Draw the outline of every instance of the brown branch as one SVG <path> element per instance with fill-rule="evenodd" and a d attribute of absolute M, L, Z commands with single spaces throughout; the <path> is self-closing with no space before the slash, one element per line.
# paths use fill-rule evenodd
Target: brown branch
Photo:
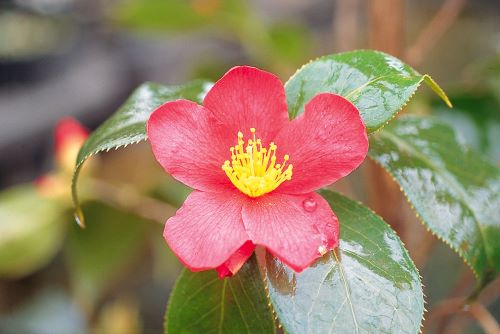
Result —
<path fill-rule="evenodd" d="M 441 326 L 437 328 L 437 333 L 446 334 L 461 334 L 466 328 L 471 319 L 470 317 L 455 317 L 449 321 Z"/>
<path fill-rule="evenodd" d="M 467 304 L 466 300 L 462 298 L 451 298 L 453 299 L 445 300 L 431 310 L 426 318 L 426 322 L 430 322 L 438 318 L 445 317 L 459 313 L 464 313 L 474 318 L 487 334 L 500 334 L 500 329 L 499 324 L 483 304 L 476 302 L 469 304 Z M 455 333 L 455 330 L 451 331 Z"/>
<path fill-rule="evenodd" d="M 369 26 L 368 35 L 369 44 L 371 48 L 389 53 L 395 56 L 400 56 L 402 52 L 405 26 L 404 24 L 405 4 L 405 0 L 368 0 L 368 22 Z"/>
<path fill-rule="evenodd" d="M 496 320 L 487 309 L 486 307 L 481 304 L 477 303 L 472 303 L 468 309 L 469 313 L 475 318 L 486 334 L 500 334 L 500 327 Z"/>
<path fill-rule="evenodd" d="M 371 48 L 389 53 L 396 56 L 401 56 L 404 27 L 405 0 L 369 0 L 367 3 L 368 25 L 368 40 Z M 372 160 L 367 160 L 367 169 L 368 177 L 371 181 L 368 190 L 369 206 L 380 215 L 390 224 L 400 237 L 404 237 L 404 221 L 402 215 L 401 206 L 404 200 L 399 187 L 385 170 L 379 166 Z"/>
<path fill-rule="evenodd" d="M 440 303 L 436 306 L 430 310 L 426 318 L 426 321 L 430 322 L 436 318 L 445 317 L 455 313 L 463 309 L 465 301 L 463 298 L 451 298 Z"/>
<path fill-rule="evenodd" d="M 478 300 L 484 305 L 489 305 L 493 302 L 498 298 L 500 297 L 500 277 L 491 282 L 490 282 L 490 283 L 480 291 L 480 293 L 477 297 Z"/>
<path fill-rule="evenodd" d="M 117 186 L 102 180 L 94 179 L 89 180 L 91 187 L 96 191 L 92 194 L 97 199 L 112 206 L 118 207 L 138 215 L 138 216 L 164 224 L 166 219 L 174 215 L 177 209 L 174 207 L 166 203 L 150 197 L 146 197 L 136 191 L 132 187 L 124 186 Z"/>
<path fill-rule="evenodd" d="M 342 52 L 351 50 L 356 48 L 358 37 L 358 27 L 360 0 L 336 0 L 335 12 L 334 13 L 334 18 L 332 22 L 332 30 L 335 42 L 335 49 Z"/>
<path fill-rule="evenodd" d="M 429 311 L 426 317 L 424 327 L 428 327 L 431 322 L 437 328 L 439 333 L 447 334 L 448 333 L 460 333 L 460 329 L 464 327 L 464 323 L 468 322 L 471 319 L 462 317 L 449 319 L 452 315 L 463 312 L 470 316 L 471 315 L 470 308 L 477 304 L 483 307 L 490 304 L 498 298 L 500 289 L 500 279 L 493 281 L 478 294 L 474 300 L 463 296 L 471 293 L 467 291 L 473 279 L 472 273 L 466 268 L 464 268 L 455 286 L 449 294 L 450 298 L 443 301 Z M 451 297 L 460 295 L 463 297 Z"/>
<path fill-rule="evenodd" d="M 413 224 L 407 224 L 408 227 L 405 231 L 406 235 L 405 240 L 407 243 L 407 247 L 417 268 L 423 268 L 429 259 L 429 255 L 433 249 L 437 241 L 437 240 L 431 233 L 427 232 L 423 226 L 418 226 L 419 222 L 414 218 L 408 218 L 408 221 Z M 419 235 L 410 235 L 410 233 L 416 230 L 416 228 L 410 225 L 417 225 L 420 230 L 418 231 L 424 231 Z M 420 238 L 416 238 L 420 235 Z"/>
<path fill-rule="evenodd" d="M 413 45 L 407 49 L 404 59 L 413 66 L 418 66 L 423 60 L 428 52 L 434 47 L 444 34 L 453 24 L 459 15 L 465 5 L 466 0 L 446 0 L 442 6 L 416 39 Z"/>

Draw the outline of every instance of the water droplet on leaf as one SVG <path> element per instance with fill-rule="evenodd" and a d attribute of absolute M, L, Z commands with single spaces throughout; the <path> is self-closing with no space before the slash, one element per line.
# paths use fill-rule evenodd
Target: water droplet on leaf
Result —
<path fill-rule="evenodd" d="M 85 224 L 84 217 L 83 213 L 80 208 L 77 208 L 74 213 L 74 217 L 76 222 L 81 228 L 85 228 Z"/>
<path fill-rule="evenodd" d="M 312 198 L 311 197 L 306 199 L 305 199 L 302 204 L 305 211 L 310 212 L 316 211 L 317 205 L 316 201 Z"/>

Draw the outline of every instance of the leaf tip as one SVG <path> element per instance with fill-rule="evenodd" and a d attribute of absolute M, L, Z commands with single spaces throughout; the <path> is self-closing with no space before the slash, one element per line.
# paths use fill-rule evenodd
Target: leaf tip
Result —
<path fill-rule="evenodd" d="M 80 207 L 77 207 L 74 212 L 74 217 L 76 222 L 80 228 L 84 229 L 85 227 L 85 222 L 83 213 Z"/>
<path fill-rule="evenodd" d="M 453 108 L 453 106 L 450 100 L 447 95 L 441 87 L 434 81 L 430 75 L 426 74 L 423 77 L 423 78 L 426 84 L 438 95 L 449 108 Z"/>

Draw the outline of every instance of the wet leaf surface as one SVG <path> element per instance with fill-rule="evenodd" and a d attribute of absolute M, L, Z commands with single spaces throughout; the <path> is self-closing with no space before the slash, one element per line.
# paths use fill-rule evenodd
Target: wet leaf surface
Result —
<path fill-rule="evenodd" d="M 405 117 L 394 121 L 380 132 L 371 137 L 369 155 L 387 170 L 401 186 L 409 201 L 427 227 L 461 256 L 477 275 L 481 284 L 485 284 L 497 276 L 500 271 L 500 223 L 500 170 L 481 155 L 470 149 L 458 138 L 450 127 L 432 118 Z"/>
<path fill-rule="evenodd" d="M 267 300 L 255 258 L 251 258 L 234 277 L 222 280 L 218 279 L 216 271 L 212 270 L 194 273 L 184 269 L 178 280 L 170 298 L 166 316 L 165 333 L 180 333 L 260 333 L 275 333 L 274 319 Z"/>
<path fill-rule="evenodd" d="M 310 99 L 319 93 L 328 92 L 339 94 L 354 103 L 358 108 L 369 132 L 375 131 L 386 124 L 405 106 L 422 82 L 424 82 L 432 89 L 449 105 L 449 101 L 442 89 L 427 75 L 422 75 L 396 58 L 380 52 L 368 50 L 355 51 L 325 56 L 317 59 L 303 66 L 299 71 L 294 74 L 286 84 L 286 91 L 290 117 L 293 118 L 302 113 L 305 105 Z"/>
<path fill-rule="evenodd" d="M 439 104 L 432 105 L 436 116 L 452 127 L 457 133 L 463 136 L 469 146 L 485 155 L 494 162 L 500 165 L 500 146 L 498 142 L 500 138 L 500 104 L 491 94 L 468 92 L 466 93 L 456 94 L 451 97 L 453 101 L 454 105 L 453 109 L 446 108 Z"/>
<path fill-rule="evenodd" d="M 272 304 L 281 324 L 287 333 L 414 333 L 419 331 L 424 307 L 422 291 L 418 272 L 394 231 L 368 208 L 339 194 L 324 190 L 320 194 L 326 198 L 339 218 L 341 238 L 340 247 L 334 252 L 329 252 L 310 267 L 301 273 L 297 274 L 268 254 L 265 260 L 265 279 Z"/>
<path fill-rule="evenodd" d="M 103 151 L 107 151 L 118 148 L 137 143 L 146 139 L 146 123 L 150 115 L 155 108 L 166 102 L 182 98 L 198 102 L 201 102 L 207 90 L 211 87 L 210 83 L 203 81 L 196 81 L 180 86 L 165 86 L 154 83 L 145 83 L 138 87 L 116 113 L 114 114 L 95 130 L 91 134 L 80 150 L 77 159 L 72 182 L 72 193 L 75 206 L 79 206 L 76 189 L 79 172 L 83 163 L 91 156 Z"/>

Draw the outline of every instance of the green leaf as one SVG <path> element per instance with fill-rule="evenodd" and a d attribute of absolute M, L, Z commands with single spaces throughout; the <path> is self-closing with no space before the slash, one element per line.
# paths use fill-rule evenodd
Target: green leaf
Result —
<path fill-rule="evenodd" d="M 83 217 L 79 208 L 79 204 L 77 194 L 77 182 L 80 170 L 84 162 L 91 156 L 103 151 L 107 151 L 118 148 L 137 143 L 146 139 L 146 123 L 151 113 L 159 106 L 165 102 L 182 98 L 197 102 L 201 102 L 207 90 L 211 87 L 211 83 L 199 80 L 180 86 L 165 86 L 154 83 L 145 83 L 138 87 L 116 113 L 108 119 L 91 134 L 80 150 L 77 159 L 72 182 L 72 191 L 73 201 L 77 210 L 77 217 L 83 225 Z"/>
<path fill-rule="evenodd" d="M 90 220 L 85 229 L 81 229 L 73 223 L 70 228 L 65 251 L 65 258 L 69 271 L 72 288 L 81 305 L 85 306 L 90 311 L 94 305 L 105 291 L 113 285 L 140 256 L 145 242 L 146 225 L 151 223 L 135 216 L 118 210 L 97 202 L 89 202 L 84 207 L 84 211 Z"/>
<path fill-rule="evenodd" d="M 46 265 L 53 257 L 60 247 L 64 236 L 64 212 L 67 207 L 56 201 L 40 196 L 33 185 L 23 185 L 3 191 L 0 195 L 0 277 L 18 277 L 27 275 Z"/>
<path fill-rule="evenodd" d="M 433 110 L 438 118 L 442 120 L 452 127 L 455 131 L 464 137 L 468 145 L 472 148 L 483 153 L 495 162 L 500 163 L 500 147 L 497 143 L 500 136 L 500 104 L 491 94 L 475 92 L 467 92 L 453 95 L 454 107 L 453 109 L 444 108 L 439 105 L 434 105 Z"/>
<path fill-rule="evenodd" d="M 394 117 L 408 102 L 423 81 L 432 89 L 450 106 L 450 102 L 441 88 L 427 75 L 422 75 L 396 58 L 380 52 L 367 50 L 355 51 L 325 56 L 306 64 L 293 75 L 285 85 L 290 117 L 293 118 L 302 113 L 305 105 L 311 98 L 320 93 L 329 92 L 338 94 L 348 99 L 358 107 L 369 133 L 377 130 L 382 127 Z"/>
<path fill-rule="evenodd" d="M 341 195 L 328 191 L 322 191 L 321 194 L 329 203 L 339 219 L 341 237 L 339 249 L 327 254 L 301 273 L 297 274 L 270 255 L 266 255 L 265 268 L 265 279 L 272 304 L 281 324 L 287 333 L 419 333 L 424 307 L 423 296 L 418 272 L 394 231 L 368 208 Z"/>
<path fill-rule="evenodd" d="M 371 138 L 369 155 L 390 173 L 400 185 L 406 196 L 426 226 L 460 255 L 471 268 L 479 279 L 481 287 L 500 273 L 500 217 L 500 170 L 481 155 L 470 149 L 461 142 L 450 127 L 432 118 L 404 117 L 395 121 Z"/>
<path fill-rule="evenodd" d="M 193 273 L 186 269 L 180 275 L 170 298 L 165 321 L 165 333 L 257 333 L 275 333 L 274 319 L 265 294 L 257 264 L 253 256 L 234 277 L 219 280 L 215 270 Z"/>

